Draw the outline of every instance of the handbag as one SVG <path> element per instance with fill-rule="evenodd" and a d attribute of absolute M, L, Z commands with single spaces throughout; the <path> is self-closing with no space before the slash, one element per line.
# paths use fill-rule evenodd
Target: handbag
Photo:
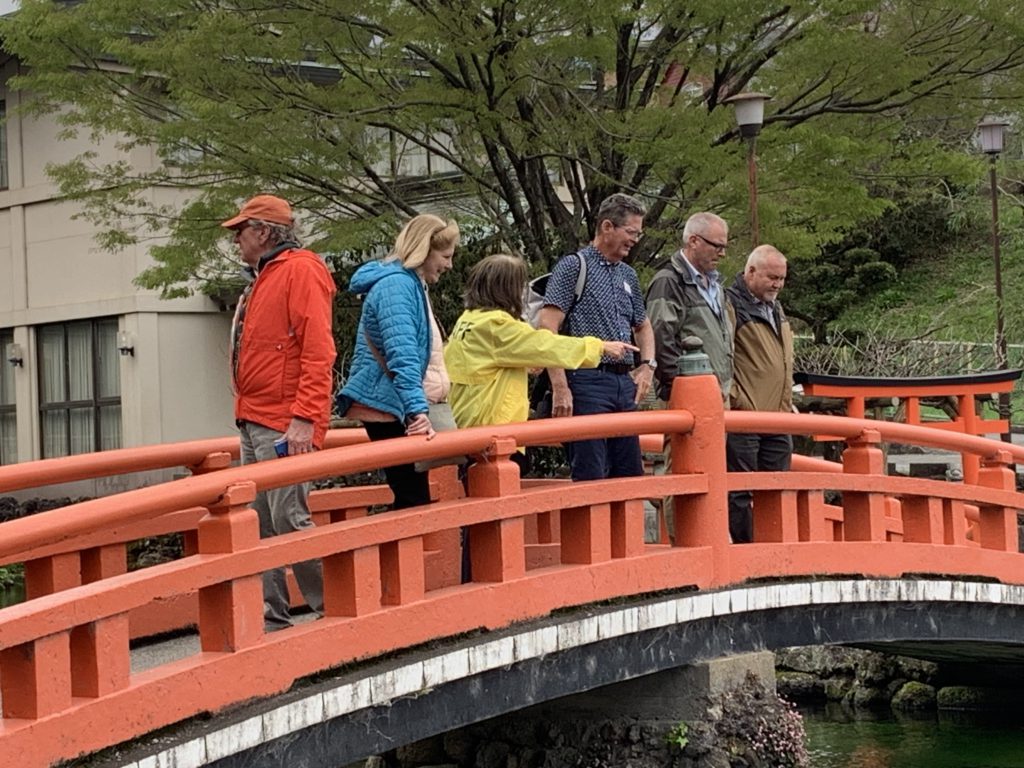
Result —
<path fill-rule="evenodd" d="M 428 416 L 435 431 L 440 432 L 458 429 L 450 404 L 446 402 L 428 403 Z M 463 455 L 453 456 L 415 462 L 415 469 L 419 472 L 424 472 L 432 468 L 450 465 L 461 465 L 467 463 L 467 457 Z"/>
<path fill-rule="evenodd" d="M 436 432 L 451 431 L 458 428 L 450 404 L 446 402 L 428 403 L 428 417 L 433 427 Z M 461 455 L 414 462 L 415 471 L 425 472 L 432 468 L 449 465 L 461 465 L 466 463 L 468 459 L 465 455 Z M 385 359 L 376 347 L 364 329 L 364 337 L 369 350 L 389 378 L 394 378 L 394 373 L 388 369 Z"/>

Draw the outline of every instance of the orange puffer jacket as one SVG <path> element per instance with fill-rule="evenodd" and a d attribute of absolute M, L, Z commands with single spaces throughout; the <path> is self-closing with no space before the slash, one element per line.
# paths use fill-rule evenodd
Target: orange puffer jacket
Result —
<path fill-rule="evenodd" d="M 315 253 L 302 249 L 290 249 L 279 254 L 263 266 L 244 299 L 240 330 L 237 315 L 233 335 L 241 331 L 241 341 L 231 347 L 238 350 L 237 364 L 233 364 L 236 419 L 250 421 L 284 432 L 294 416 L 314 423 L 313 445 L 321 448 L 329 420 L 332 394 L 333 365 L 336 353 L 332 332 L 332 311 L 335 283 L 324 263 Z"/>

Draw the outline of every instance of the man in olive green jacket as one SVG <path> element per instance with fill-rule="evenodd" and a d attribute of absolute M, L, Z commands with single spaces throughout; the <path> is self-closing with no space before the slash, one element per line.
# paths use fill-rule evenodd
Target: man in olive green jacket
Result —
<path fill-rule="evenodd" d="M 700 338 L 713 370 L 718 379 L 725 403 L 730 392 L 733 373 L 733 357 L 732 324 L 727 310 L 725 293 L 717 266 L 727 247 L 728 227 L 725 221 L 713 213 L 703 212 L 691 215 L 684 228 L 682 248 L 672 255 L 670 264 L 656 273 L 647 291 L 646 306 L 655 336 L 656 372 L 659 398 L 668 400 L 677 370 L 677 361 L 682 351 L 681 340 L 690 335 Z"/>
<path fill-rule="evenodd" d="M 790 412 L 792 407 L 793 361 L 793 339 L 789 323 L 777 297 L 785 282 L 787 265 L 784 255 L 771 245 L 760 245 L 751 252 L 744 270 L 727 290 L 731 313 L 735 322 L 734 342 L 735 346 L 734 373 L 730 394 L 730 407 L 735 410 L 779 412 Z M 727 462 L 729 471 L 784 471 L 790 468 L 792 443 L 790 435 L 766 434 L 728 434 L 727 439 Z M 729 495 L 730 534 L 734 543 L 751 542 L 753 538 L 752 496 L 751 491 L 737 491 Z"/>

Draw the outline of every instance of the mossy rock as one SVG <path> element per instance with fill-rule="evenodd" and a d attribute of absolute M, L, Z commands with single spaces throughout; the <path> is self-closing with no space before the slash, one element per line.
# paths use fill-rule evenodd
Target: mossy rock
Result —
<path fill-rule="evenodd" d="M 866 708 L 877 707 L 888 703 L 888 699 L 885 690 L 871 686 L 858 685 L 853 689 L 852 703 L 855 708 Z"/>
<path fill-rule="evenodd" d="M 828 701 L 843 701 L 847 696 L 853 687 L 853 683 L 850 678 L 842 677 L 827 678 L 824 682 L 824 690 L 825 696 Z"/>
<path fill-rule="evenodd" d="M 937 697 L 936 690 L 933 686 L 915 681 L 906 682 L 896 693 L 891 700 L 891 705 L 894 710 L 909 711 L 935 709 Z"/>
<path fill-rule="evenodd" d="M 1019 705 L 1020 695 L 1020 690 L 1013 690 L 965 686 L 949 686 L 939 689 L 937 695 L 937 705 L 939 709 L 990 710 Z"/>
<path fill-rule="evenodd" d="M 857 667 L 855 677 L 860 685 L 873 688 L 882 688 L 897 675 L 897 665 L 895 657 L 887 656 L 876 653 L 870 653 L 863 657 Z"/>
<path fill-rule="evenodd" d="M 798 703 L 820 702 L 825 700 L 825 689 L 824 682 L 812 674 L 801 672 L 781 671 L 776 673 L 776 687 L 778 694 L 790 701 Z"/>
<path fill-rule="evenodd" d="M 823 678 L 838 676 L 853 676 L 858 667 L 871 652 L 839 646 L 803 646 L 776 650 L 776 666 L 785 669 L 813 674 Z"/>

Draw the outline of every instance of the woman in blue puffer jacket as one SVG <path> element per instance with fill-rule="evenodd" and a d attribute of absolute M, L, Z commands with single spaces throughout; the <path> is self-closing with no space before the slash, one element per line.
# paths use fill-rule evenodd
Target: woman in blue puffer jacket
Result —
<path fill-rule="evenodd" d="M 443 362 L 442 336 L 430 304 L 428 286 L 436 283 L 452 266 L 453 253 L 460 237 L 457 224 L 426 213 L 410 220 L 398 235 L 392 253 L 382 261 L 365 263 L 355 271 L 348 290 L 364 297 L 349 377 L 337 398 L 337 413 L 361 421 L 372 441 L 422 433 L 432 438 L 434 431 L 428 415 L 428 403 L 444 401 L 449 385 Z M 395 496 L 394 510 L 430 502 L 428 477 L 410 464 L 385 469 L 386 479 Z"/>

